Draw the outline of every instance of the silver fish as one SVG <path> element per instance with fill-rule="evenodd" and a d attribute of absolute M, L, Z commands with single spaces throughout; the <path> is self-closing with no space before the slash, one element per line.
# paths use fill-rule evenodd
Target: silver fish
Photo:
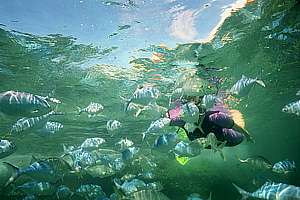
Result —
<path fill-rule="evenodd" d="M 20 119 L 12 126 L 11 133 L 18 133 L 26 130 L 32 128 L 40 128 L 44 126 L 51 116 L 56 115 L 62 115 L 62 113 L 54 112 L 56 111 L 52 111 L 44 115 L 36 117 L 28 118 L 22 118 Z"/>
<path fill-rule="evenodd" d="M 210 109 L 211 108 L 218 103 L 221 103 L 222 101 L 219 97 L 215 95 L 210 95 L 210 94 L 208 95 L 204 95 L 204 97 L 202 99 L 202 106 L 206 108 L 206 109 Z"/>
<path fill-rule="evenodd" d="M 143 105 L 147 105 L 151 102 L 157 99 L 160 95 L 160 91 L 156 88 L 148 86 L 139 86 L 132 95 L 132 96 L 128 101 L 127 99 L 127 103 L 125 107 L 125 110 L 126 112 L 130 103 L 135 103 Z"/>
<path fill-rule="evenodd" d="M 88 151 L 84 150 L 81 147 L 80 149 L 74 150 L 70 152 L 67 154 L 65 155 L 70 155 L 72 159 L 72 166 L 77 170 L 79 170 L 88 166 L 92 166 L 92 165 L 96 164 L 96 160 L 94 156 Z"/>
<path fill-rule="evenodd" d="M 161 118 L 157 120 L 152 122 L 151 123 L 147 130 L 145 131 L 147 132 L 142 133 L 142 140 L 144 140 L 146 136 L 146 134 L 153 133 L 160 131 L 161 129 L 167 125 L 169 125 L 169 124 L 171 120 L 168 118 Z"/>
<path fill-rule="evenodd" d="M 6 157 L 10 155 L 16 151 L 16 146 L 13 142 L 6 140 L 0 140 L 0 159 Z"/>
<path fill-rule="evenodd" d="M 44 114 L 50 111 L 50 106 L 46 99 L 48 98 L 24 92 L 8 91 L 0 93 L 0 112 L 1 112 L 8 115 L 25 116 L 29 116 L 38 113 Z"/>
<path fill-rule="evenodd" d="M 126 161 L 133 159 L 136 154 L 140 151 L 140 148 L 136 147 L 130 147 L 122 151 L 122 158 L 125 162 Z"/>
<path fill-rule="evenodd" d="M 161 191 L 163 189 L 163 185 L 159 182 L 153 182 L 146 184 L 146 188 L 149 190 Z"/>
<path fill-rule="evenodd" d="M 48 121 L 47 123 L 46 121 L 46 123 L 41 131 L 42 133 L 47 134 L 47 133 L 49 134 L 53 134 L 59 131 L 64 127 L 61 123 L 57 122 Z"/>
<path fill-rule="evenodd" d="M 102 178 L 111 176 L 115 174 L 116 174 L 116 170 L 111 167 L 104 165 L 100 165 L 96 164 L 96 165 L 86 167 L 84 170 L 86 172 L 94 178 Z"/>
<path fill-rule="evenodd" d="M 153 148 L 156 148 L 160 150 L 168 150 L 174 146 L 177 140 L 177 134 L 175 133 L 167 133 L 169 134 L 164 134 L 157 137 L 155 141 L 153 146 L 155 147 Z"/>
<path fill-rule="evenodd" d="M 297 91 L 296 95 L 299 96 L 300 96 L 300 90 L 298 91 Z"/>
<path fill-rule="evenodd" d="M 174 148 L 174 152 L 176 156 L 195 157 L 193 156 L 195 156 L 199 155 L 201 151 L 201 149 L 197 148 L 193 148 L 193 147 L 189 145 L 189 143 L 181 141 L 182 142 L 177 143 L 175 147 Z"/>
<path fill-rule="evenodd" d="M 138 179 L 134 179 L 130 181 L 124 181 L 122 184 L 120 180 L 115 178 L 114 181 L 114 183 L 118 189 L 122 190 L 126 195 L 128 195 L 130 194 L 146 188 L 146 183 L 143 181 Z"/>
<path fill-rule="evenodd" d="M 298 101 L 290 103 L 286 105 L 282 108 L 282 112 L 288 113 L 295 114 L 298 116 L 300 116 L 300 100 L 298 100 Z"/>
<path fill-rule="evenodd" d="M 80 148 L 87 149 L 93 149 L 97 148 L 102 144 L 106 142 L 105 139 L 99 137 L 95 137 L 93 138 L 87 138 L 80 146 Z"/>
<path fill-rule="evenodd" d="M 102 105 L 98 103 L 91 102 L 87 107 L 82 109 L 79 106 L 78 108 L 79 112 L 78 113 L 79 115 L 84 112 L 88 113 L 88 117 L 94 117 L 101 112 L 102 112 L 104 108 L 103 105 Z"/>
<path fill-rule="evenodd" d="M 203 199 L 200 194 L 196 193 L 193 193 L 189 195 L 187 199 L 188 200 L 203 200 Z M 211 200 L 212 193 L 210 193 L 209 198 L 206 200 Z"/>
<path fill-rule="evenodd" d="M 254 157 L 250 157 L 244 160 L 243 160 L 239 158 L 237 159 L 242 163 L 247 163 L 251 165 L 256 168 L 261 169 L 270 169 L 272 168 L 272 164 L 267 159 L 262 156 L 252 156 Z"/>
<path fill-rule="evenodd" d="M 106 125 L 107 130 L 110 131 L 114 131 L 122 127 L 122 126 L 121 122 L 120 122 L 116 120 L 109 120 Z"/>
<path fill-rule="evenodd" d="M 235 83 L 232 87 L 229 92 L 234 95 L 243 96 L 244 96 L 248 95 L 252 87 L 256 84 L 261 85 L 263 87 L 265 87 L 265 83 L 263 81 L 256 78 L 255 79 L 246 77 L 247 76 L 242 75 L 242 78 Z"/>
<path fill-rule="evenodd" d="M 123 139 L 122 138 L 119 142 L 115 143 L 115 145 L 118 149 L 119 150 L 121 151 L 133 145 L 134 143 L 130 140 L 127 138 Z"/>
<path fill-rule="evenodd" d="M 300 198 L 300 187 L 295 186 L 282 183 L 266 182 L 266 183 L 259 188 L 259 189 L 252 193 L 246 191 L 234 184 L 233 183 L 234 186 L 243 197 L 242 199 L 246 199 L 250 197 L 259 198 L 259 199 L 276 200 L 299 200 Z"/>
<path fill-rule="evenodd" d="M 292 172 L 295 172 L 296 170 L 296 165 L 294 161 L 286 160 L 282 161 L 280 161 L 274 164 L 272 168 L 272 171 L 276 173 L 280 173 L 285 174 Z"/>
<path fill-rule="evenodd" d="M 84 199 L 100 199 L 105 197 L 106 195 L 102 189 L 102 187 L 98 185 L 91 184 L 87 184 L 85 185 L 80 185 L 80 187 L 74 192 L 78 195 Z"/>

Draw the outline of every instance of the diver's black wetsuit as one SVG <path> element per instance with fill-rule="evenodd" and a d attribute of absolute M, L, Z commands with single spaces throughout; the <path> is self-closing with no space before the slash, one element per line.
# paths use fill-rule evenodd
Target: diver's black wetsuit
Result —
<path fill-rule="evenodd" d="M 202 128 L 203 132 L 198 128 L 197 128 L 192 132 L 188 132 L 184 127 L 185 123 L 183 120 L 179 119 L 171 120 L 170 126 L 178 126 L 184 129 L 190 141 L 197 139 L 197 138 L 206 137 L 210 132 L 214 133 L 217 139 L 217 140 L 222 141 L 220 142 L 226 141 L 226 146 L 234 146 L 239 144 L 243 141 L 244 137 L 243 134 L 240 133 L 233 129 L 232 129 L 234 125 L 234 121 L 226 114 L 220 111 L 207 111 L 205 114 L 204 118 L 201 125 L 201 130 Z"/>

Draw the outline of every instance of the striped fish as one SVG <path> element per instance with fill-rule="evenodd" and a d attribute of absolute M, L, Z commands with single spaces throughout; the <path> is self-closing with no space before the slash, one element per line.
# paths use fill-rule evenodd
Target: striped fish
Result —
<path fill-rule="evenodd" d="M 121 139 L 120 141 L 115 143 L 115 147 L 119 150 L 121 151 L 133 145 L 134 144 L 133 141 L 130 140 L 126 137 L 125 139 Z"/>
<path fill-rule="evenodd" d="M 109 120 L 106 125 L 107 130 L 110 131 L 114 131 L 120 128 L 121 128 L 122 125 L 121 122 L 120 122 L 116 120 Z"/>
<path fill-rule="evenodd" d="M 286 160 L 282 161 L 280 161 L 274 164 L 272 168 L 272 171 L 276 173 L 286 174 L 291 172 L 295 172 L 296 170 L 296 165 L 294 161 Z"/>
<path fill-rule="evenodd" d="M 47 101 L 47 97 L 44 97 L 24 92 L 7 91 L 5 92 L 0 93 L 0 112 L 1 112 L 8 115 L 25 116 L 31 115 L 35 113 L 46 113 L 50 111 L 50 106 L 48 102 Z"/>
<path fill-rule="evenodd" d="M 160 95 L 160 91 L 156 88 L 148 86 L 139 86 L 135 91 L 130 99 L 128 100 L 124 99 L 128 102 L 127 103 L 125 107 L 125 110 L 126 112 L 130 103 L 135 103 L 143 105 L 147 105 L 151 102 L 152 102 L 157 99 Z"/>
<path fill-rule="evenodd" d="M 169 200 L 169 198 L 164 194 L 160 192 L 155 190 L 148 189 L 146 190 L 141 190 L 133 193 L 127 198 L 134 200 Z"/>
<path fill-rule="evenodd" d="M 40 131 L 42 132 L 48 134 L 46 133 L 50 134 L 53 134 L 59 131 L 64 127 L 61 123 L 57 122 L 47 121 L 42 130 Z"/>
<path fill-rule="evenodd" d="M 160 131 L 161 129 L 167 125 L 169 125 L 169 124 L 171 120 L 168 118 L 160 118 L 160 119 L 153 121 L 152 121 L 150 125 L 146 131 L 147 132 L 142 133 L 142 140 L 144 140 L 146 136 L 146 134 L 153 133 Z"/>
<path fill-rule="evenodd" d="M 234 184 L 233 183 L 234 186 L 243 197 L 242 198 L 242 199 L 246 199 L 250 197 L 259 198 L 259 199 L 276 200 L 299 200 L 300 198 L 300 187 L 295 186 L 282 183 L 266 182 L 266 183 L 259 188 L 259 189 L 252 193 L 246 191 Z"/>
<path fill-rule="evenodd" d="M 44 115 L 36 117 L 28 118 L 22 118 L 20 119 L 12 126 L 11 133 L 17 133 L 22 132 L 31 128 L 36 128 L 43 127 L 47 121 L 48 121 L 51 116 L 56 115 L 60 115 L 63 113 L 58 113 L 54 111 L 52 111 Z"/>
<path fill-rule="evenodd" d="M 204 97 L 202 99 L 202 106 L 206 108 L 207 109 L 209 109 L 213 107 L 218 103 L 222 103 L 222 101 L 219 97 L 215 95 L 210 95 L 210 94 L 208 95 L 204 95 Z"/>
<path fill-rule="evenodd" d="M 78 113 L 79 115 L 84 112 L 88 113 L 88 117 L 93 117 L 95 116 L 103 110 L 104 108 L 101 104 L 97 103 L 91 102 L 87 107 L 82 109 L 79 106 L 78 108 L 79 112 Z"/>
<path fill-rule="evenodd" d="M 106 142 L 105 139 L 99 137 L 95 137 L 93 138 L 87 138 L 80 146 L 80 148 L 87 149 L 93 149 L 97 148 L 102 144 Z"/>
<path fill-rule="evenodd" d="M 55 193 L 56 189 L 56 187 L 48 182 L 40 182 L 35 181 L 31 182 L 27 182 L 23 184 L 18 186 L 15 188 L 16 192 L 21 192 L 21 194 L 34 195 L 41 196 L 52 195 Z"/>
<path fill-rule="evenodd" d="M 232 87 L 229 92 L 233 95 L 242 96 L 240 97 L 248 95 L 249 91 L 250 93 L 251 88 L 253 88 L 255 84 L 258 84 L 262 86 L 263 87 L 265 87 L 265 83 L 261 80 L 258 80 L 256 77 L 255 79 L 246 77 L 245 75 L 242 75 L 242 78 L 235 83 Z"/>
<path fill-rule="evenodd" d="M 290 103 L 286 105 L 282 108 L 282 112 L 293 114 L 297 114 L 295 115 L 300 116 L 300 100 L 298 100 L 298 101 Z"/>
<path fill-rule="evenodd" d="M 272 167 L 272 165 L 269 160 L 268 161 L 265 157 L 261 156 L 252 156 L 254 157 L 250 157 L 244 160 L 243 160 L 239 158 L 237 159 L 242 163 L 246 163 L 253 166 L 254 167 L 260 169 L 271 169 Z"/>

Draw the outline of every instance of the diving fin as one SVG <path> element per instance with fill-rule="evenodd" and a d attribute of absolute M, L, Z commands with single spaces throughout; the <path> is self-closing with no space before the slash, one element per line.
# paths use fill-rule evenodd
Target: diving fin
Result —
<path fill-rule="evenodd" d="M 183 165 L 187 164 L 190 160 L 192 158 L 177 155 L 175 155 L 176 160 L 179 164 Z"/>

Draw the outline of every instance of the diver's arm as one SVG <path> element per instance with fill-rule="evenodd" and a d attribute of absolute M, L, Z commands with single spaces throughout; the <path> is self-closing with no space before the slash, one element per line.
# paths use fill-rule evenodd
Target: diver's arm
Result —
<path fill-rule="evenodd" d="M 254 140 L 253 138 L 246 129 L 245 129 L 241 127 L 235 123 L 234 124 L 232 128 L 233 129 L 241 133 L 246 137 L 247 141 L 253 142 L 254 144 Z"/>

